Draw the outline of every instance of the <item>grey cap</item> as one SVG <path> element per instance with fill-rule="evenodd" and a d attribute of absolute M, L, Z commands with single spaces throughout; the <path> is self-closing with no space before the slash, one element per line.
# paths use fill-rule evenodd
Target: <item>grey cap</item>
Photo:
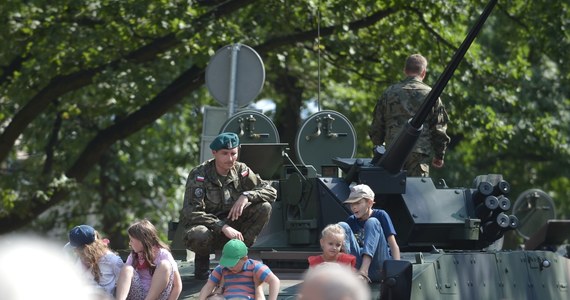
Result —
<path fill-rule="evenodd" d="M 374 200 L 375 196 L 374 192 L 372 190 L 368 185 L 364 184 L 360 184 L 352 187 L 351 188 L 351 192 L 349 196 L 343 203 L 347 204 L 352 203 L 354 203 L 364 198 L 365 199 L 369 199 Z"/>

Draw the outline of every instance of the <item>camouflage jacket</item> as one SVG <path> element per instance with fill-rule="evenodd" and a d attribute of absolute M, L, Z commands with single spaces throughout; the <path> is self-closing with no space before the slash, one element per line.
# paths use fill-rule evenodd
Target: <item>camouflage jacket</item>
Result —
<path fill-rule="evenodd" d="M 270 203 L 275 201 L 276 197 L 276 190 L 270 184 L 270 182 L 262 180 L 259 175 L 255 173 L 244 163 L 237 162 L 226 177 L 224 182 L 221 182 L 215 168 L 215 163 L 214 159 L 210 159 L 192 170 L 187 179 L 184 198 L 183 214 L 187 221 L 187 226 L 203 225 L 216 232 L 220 232 L 226 220 L 227 215 L 235 202 L 245 191 L 249 192 L 248 197 L 250 202 L 254 203 L 265 201 Z"/>
<path fill-rule="evenodd" d="M 387 149 L 398 135 L 406 122 L 413 117 L 432 88 L 424 83 L 418 78 L 414 77 L 408 77 L 402 81 L 389 87 L 382 95 L 379 99 L 375 107 L 373 121 L 369 129 L 369 136 L 375 145 L 381 145 L 385 142 Z M 429 114 L 424 124 L 422 132 L 413 152 L 422 153 L 432 156 L 439 159 L 443 159 L 450 139 L 446 132 L 449 118 L 441 99 L 439 98 Z"/>

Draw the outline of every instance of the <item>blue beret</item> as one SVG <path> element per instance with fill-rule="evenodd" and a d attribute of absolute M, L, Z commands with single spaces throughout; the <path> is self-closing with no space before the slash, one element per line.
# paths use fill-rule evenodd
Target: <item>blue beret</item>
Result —
<path fill-rule="evenodd" d="M 239 139 L 238 135 L 232 132 L 225 132 L 220 134 L 212 141 L 210 145 L 210 149 L 217 151 L 221 149 L 231 149 L 235 148 L 239 146 Z"/>

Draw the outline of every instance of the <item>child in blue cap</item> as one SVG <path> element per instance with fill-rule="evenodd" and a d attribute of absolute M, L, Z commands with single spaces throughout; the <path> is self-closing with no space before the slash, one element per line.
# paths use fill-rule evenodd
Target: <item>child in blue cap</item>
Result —
<path fill-rule="evenodd" d="M 79 225 L 70 230 L 69 235 L 69 243 L 65 246 L 71 248 L 78 257 L 82 267 L 89 281 L 93 282 L 96 286 L 113 296 L 115 295 L 116 283 L 123 265 L 123 261 L 119 255 L 111 250 L 108 246 L 108 240 L 102 239 L 97 231 L 92 227 L 88 225 Z"/>

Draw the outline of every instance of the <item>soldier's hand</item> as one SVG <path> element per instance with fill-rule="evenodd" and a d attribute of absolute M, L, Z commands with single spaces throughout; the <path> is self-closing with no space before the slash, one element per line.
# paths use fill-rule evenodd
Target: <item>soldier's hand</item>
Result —
<path fill-rule="evenodd" d="M 228 215 L 228 219 L 232 220 L 233 221 L 237 220 L 242 214 L 243 213 L 243 209 L 249 205 L 250 205 L 249 199 L 245 196 L 241 195 L 232 207 Z"/>
<path fill-rule="evenodd" d="M 242 241 L 245 241 L 241 232 L 228 225 L 224 225 L 222 228 L 222 231 L 227 238 L 232 239 L 238 239 Z"/>

